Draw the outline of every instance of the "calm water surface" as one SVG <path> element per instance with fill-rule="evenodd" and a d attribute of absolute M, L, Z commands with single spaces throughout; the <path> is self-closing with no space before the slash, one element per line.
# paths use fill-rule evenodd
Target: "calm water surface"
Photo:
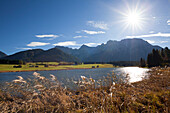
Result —
<path fill-rule="evenodd" d="M 128 74 L 130 78 L 130 82 L 134 82 L 139 81 L 146 76 L 149 69 L 136 67 L 123 67 L 121 68 L 103 68 L 89 69 L 85 69 L 67 70 L 62 70 L 44 71 L 38 71 L 36 72 L 40 73 L 42 77 L 43 76 L 47 78 L 50 78 L 50 74 L 51 74 L 55 75 L 60 82 L 65 85 L 68 86 L 68 81 L 72 79 L 75 80 L 79 80 L 80 78 L 80 76 L 92 77 L 93 79 L 97 80 L 101 79 L 109 74 L 111 74 L 113 72 L 118 76 L 124 76 Z M 31 78 L 35 77 L 31 74 L 33 74 L 33 72 L 8 72 L 6 73 L 0 73 L 0 83 L 9 82 L 15 79 L 18 79 L 17 76 L 21 76 L 25 79 L 27 78 Z"/>

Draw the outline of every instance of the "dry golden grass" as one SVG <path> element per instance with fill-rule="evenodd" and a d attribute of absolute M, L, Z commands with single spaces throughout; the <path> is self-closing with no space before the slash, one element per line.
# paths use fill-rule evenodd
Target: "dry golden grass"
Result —
<path fill-rule="evenodd" d="M 73 91 L 62 87 L 55 77 L 51 75 L 52 79 L 49 80 L 37 73 L 34 73 L 35 79 L 31 80 L 32 79 L 24 80 L 20 77 L 16 80 L 21 80 L 21 82 L 15 82 L 15 80 L 7 85 L 9 86 L 4 86 L 2 90 L 0 90 L 0 112 L 14 112 L 23 113 L 27 112 L 29 113 L 33 112 L 38 113 L 43 112 L 67 112 L 71 113 L 78 112 L 76 113 L 87 112 L 99 112 L 106 113 L 104 112 L 117 113 L 124 113 L 128 112 L 132 113 L 137 112 L 158 112 L 162 113 L 163 112 L 168 113 L 170 110 L 169 95 L 170 97 L 170 68 L 152 68 L 148 77 L 148 79 L 145 79 L 139 82 L 133 83 L 132 84 L 128 83 L 128 79 L 126 80 L 122 80 L 118 78 L 114 74 L 105 78 L 103 81 L 95 81 L 91 78 L 87 78 L 82 76 L 80 81 L 73 81 L 79 86 L 79 90 Z M 107 86 L 102 84 L 103 82 L 107 83 Z"/>

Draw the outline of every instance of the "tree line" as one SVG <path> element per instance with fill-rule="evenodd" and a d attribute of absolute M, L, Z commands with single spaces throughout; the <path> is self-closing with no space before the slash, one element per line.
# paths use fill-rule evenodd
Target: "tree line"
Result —
<path fill-rule="evenodd" d="M 0 64 L 24 64 L 26 63 L 22 60 L 12 60 L 4 59 L 0 59 Z"/>
<path fill-rule="evenodd" d="M 146 59 L 141 58 L 140 61 L 140 66 L 142 67 L 146 67 L 147 65 L 147 67 L 162 66 L 167 66 L 165 65 L 169 66 L 170 62 L 170 49 L 168 49 L 168 47 L 163 48 L 165 49 L 157 50 L 153 49 L 151 53 L 149 53 L 147 57 L 147 61 L 144 60 Z"/>

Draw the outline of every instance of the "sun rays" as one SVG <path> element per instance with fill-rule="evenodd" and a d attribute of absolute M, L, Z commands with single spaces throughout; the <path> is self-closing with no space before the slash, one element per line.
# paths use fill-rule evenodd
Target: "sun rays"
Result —
<path fill-rule="evenodd" d="M 143 24 L 144 26 L 145 19 L 142 14 L 143 13 L 137 10 L 133 10 L 133 9 L 129 11 L 125 13 L 124 13 L 123 17 L 124 16 L 122 20 L 122 21 L 125 25 L 125 28 L 129 28 L 133 31 L 138 30 L 142 30 L 143 28 Z"/>
<path fill-rule="evenodd" d="M 113 10 L 115 11 L 119 14 L 121 15 L 121 16 L 117 22 L 119 24 L 123 26 L 122 31 L 128 30 L 127 29 L 132 31 L 132 33 L 137 32 L 135 31 L 143 30 L 145 26 L 146 20 L 147 20 L 146 13 L 149 7 L 142 7 L 145 5 L 140 5 L 140 4 L 138 1 L 135 5 L 133 4 L 132 4 L 125 2 L 125 6 L 124 9 L 119 10 L 115 9 Z"/>

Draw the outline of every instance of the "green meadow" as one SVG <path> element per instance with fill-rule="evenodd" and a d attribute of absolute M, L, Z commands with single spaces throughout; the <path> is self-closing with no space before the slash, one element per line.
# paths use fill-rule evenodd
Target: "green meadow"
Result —
<path fill-rule="evenodd" d="M 114 66 L 111 64 L 87 64 L 71 65 L 67 64 L 63 65 L 59 65 L 59 63 L 57 62 L 39 62 L 35 63 L 27 63 L 24 65 L 20 65 L 23 67 L 19 68 L 15 68 L 12 66 L 16 66 L 18 65 L 8 64 L 0 64 L 0 72 L 9 72 L 24 71 L 32 71 L 47 70 L 61 70 L 76 69 L 81 69 L 92 68 L 93 65 L 96 69 L 98 65 L 98 68 L 110 68 Z M 47 67 L 43 66 L 45 65 L 49 65 Z M 37 66 L 39 67 L 34 67 L 36 66 Z M 31 67 L 32 65 L 33 67 Z"/>

